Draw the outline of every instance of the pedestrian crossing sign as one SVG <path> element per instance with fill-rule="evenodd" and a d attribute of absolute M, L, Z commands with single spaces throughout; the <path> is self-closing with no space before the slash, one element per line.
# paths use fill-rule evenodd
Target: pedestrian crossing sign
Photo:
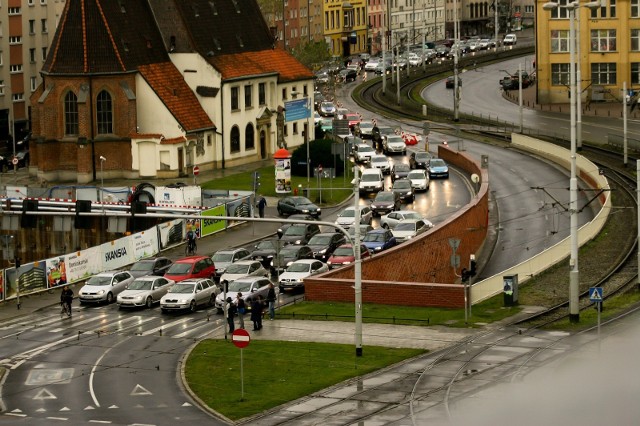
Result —
<path fill-rule="evenodd" d="M 591 287 L 589 290 L 589 295 L 590 301 L 595 302 L 602 302 L 603 298 L 603 291 L 602 287 Z"/>

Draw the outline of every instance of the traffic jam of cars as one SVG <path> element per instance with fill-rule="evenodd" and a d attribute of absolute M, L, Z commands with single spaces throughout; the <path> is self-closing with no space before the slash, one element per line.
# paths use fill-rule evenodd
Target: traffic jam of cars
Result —
<path fill-rule="evenodd" d="M 260 240 L 250 247 L 229 247 L 210 254 L 189 256 L 174 260 L 161 256 L 139 260 L 127 270 L 107 271 L 90 277 L 79 291 L 79 299 L 82 305 L 115 304 L 122 310 L 151 309 L 158 305 L 163 314 L 175 312 L 194 312 L 202 308 L 210 308 L 222 312 L 227 297 L 243 299 L 247 307 L 257 298 L 266 299 L 269 284 L 273 284 L 279 293 L 304 291 L 304 281 L 309 277 L 351 264 L 355 261 L 354 243 L 359 245 L 361 260 L 374 256 L 419 236 L 435 226 L 411 206 L 418 200 L 428 196 L 433 180 L 449 179 L 449 167 L 445 161 L 424 150 L 423 136 L 400 128 L 379 124 L 375 120 L 364 120 L 361 115 L 342 107 L 339 103 L 325 98 L 321 89 L 314 93 L 316 124 L 330 132 L 332 119 L 348 120 L 349 133 L 348 137 L 350 161 L 361 170 L 357 183 L 359 196 L 357 207 L 350 205 L 333 212 L 335 225 L 347 231 L 347 236 L 334 227 L 317 225 L 312 222 L 323 220 L 321 207 L 308 198 L 297 193 L 280 197 L 274 207 L 279 217 L 290 219 L 278 228 L 277 235 Z M 325 84 L 330 78 L 337 78 L 346 84 L 356 80 L 366 69 L 366 61 L 351 61 L 346 68 L 323 70 L 317 74 L 316 83 Z M 414 55 L 408 59 L 409 67 L 422 61 Z"/>

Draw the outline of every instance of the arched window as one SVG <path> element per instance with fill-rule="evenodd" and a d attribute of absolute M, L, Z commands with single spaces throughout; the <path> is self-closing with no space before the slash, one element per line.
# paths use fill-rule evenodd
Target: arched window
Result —
<path fill-rule="evenodd" d="M 65 95 L 64 104 L 65 135 L 79 135 L 79 118 L 77 100 L 77 96 L 72 92 L 70 91 Z"/>
<path fill-rule="evenodd" d="M 230 149 L 232 153 L 236 152 L 240 152 L 240 134 L 239 129 L 237 126 L 233 126 L 231 130 L 230 137 Z"/>
<path fill-rule="evenodd" d="M 98 134 L 113 134 L 113 119 L 112 100 L 111 95 L 106 91 L 104 90 L 100 92 L 99 91 L 96 102 L 97 124 L 97 130 Z"/>
<path fill-rule="evenodd" d="M 252 123 L 248 123 L 245 130 L 245 150 L 251 150 L 255 148 L 255 139 L 254 128 Z"/>

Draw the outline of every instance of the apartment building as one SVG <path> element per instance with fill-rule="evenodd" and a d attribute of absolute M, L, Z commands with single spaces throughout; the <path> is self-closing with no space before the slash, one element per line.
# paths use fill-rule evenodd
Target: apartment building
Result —
<path fill-rule="evenodd" d="M 40 70 L 46 59 L 60 16 L 65 5 L 65 0 L 1 0 L 0 5 L 0 143 L 7 140 L 10 146 L 14 135 L 17 141 L 30 132 L 30 97 L 41 82 Z"/>
<path fill-rule="evenodd" d="M 640 0 L 603 1 L 602 6 L 592 9 L 582 6 L 575 11 L 576 32 L 576 59 L 580 66 L 581 100 L 585 102 L 621 102 L 623 82 L 627 82 L 627 89 L 640 90 Z M 538 0 L 536 9 L 537 29 L 536 60 L 538 104 L 569 103 L 569 84 L 570 62 L 569 58 L 570 28 L 569 10 L 566 8 L 567 0 L 560 1 L 559 7 L 551 11 L 543 9 L 544 0 Z"/>

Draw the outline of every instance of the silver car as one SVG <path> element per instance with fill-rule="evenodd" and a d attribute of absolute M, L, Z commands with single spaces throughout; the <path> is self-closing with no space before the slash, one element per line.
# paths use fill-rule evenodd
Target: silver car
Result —
<path fill-rule="evenodd" d="M 233 263 L 240 260 L 244 260 L 250 258 L 251 253 L 247 249 L 243 248 L 231 248 L 227 249 L 222 249 L 217 251 L 212 257 L 216 270 L 215 273 L 218 278 L 226 272 L 226 268 Z"/>
<path fill-rule="evenodd" d="M 175 282 L 161 276 L 148 275 L 137 278 L 121 293 L 117 297 L 117 303 L 120 308 L 131 308 L 145 306 L 150 309 L 154 303 L 159 303 L 161 298 L 167 293 L 169 289 Z"/>
<path fill-rule="evenodd" d="M 199 278 L 197 279 L 188 279 L 174 284 L 164 296 L 160 299 L 160 306 L 163 313 L 171 311 L 189 310 L 194 313 L 199 306 L 212 306 L 215 302 L 215 298 L 221 291 L 212 280 L 207 278 Z"/>
<path fill-rule="evenodd" d="M 125 290 L 126 288 L 134 279 L 130 272 L 126 271 L 110 271 L 97 274 L 88 279 L 83 287 L 79 290 L 79 299 L 80 303 L 103 303 L 101 302 L 111 303 L 115 301 L 118 294 Z"/>
<path fill-rule="evenodd" d="M 263 277 L 243 277 L 229 284 L 226 294 L 223 292 L 218 295 L 215 301 L 215 305 L 219 312 L 223 312 L 225 296 L 230 297 L 235 303 L 238 297 L 238 293 L 242 293 L 242 297 L 245 302 L 245 306 L 249 311 L 251 303 L 256 297 L 261 296 L 265 301 L 269 289 L 270 279 Z"/>
<path fill-rule="evenodd" d="M 411 210 L 398 210 L 390 213 L 381 217 L 380 222 L 381 227 L 389 229 L 393 229 L 397 224 L 400 221 L 404 219 L 414 218 L 417 219 L 424 219 L 418 212 Z"/>
<path fill-rule="evenodd" d="M 241 260 L 233 263 L 227 267 L 225 273 L 220 277 L 221 282 L 226 281 L 230 283 L 241 277 L 248 276 L 257 276 L 266 277 L 269 275 L 269 271 L 265 269 L 260 261 L 256 260 Z"/>

